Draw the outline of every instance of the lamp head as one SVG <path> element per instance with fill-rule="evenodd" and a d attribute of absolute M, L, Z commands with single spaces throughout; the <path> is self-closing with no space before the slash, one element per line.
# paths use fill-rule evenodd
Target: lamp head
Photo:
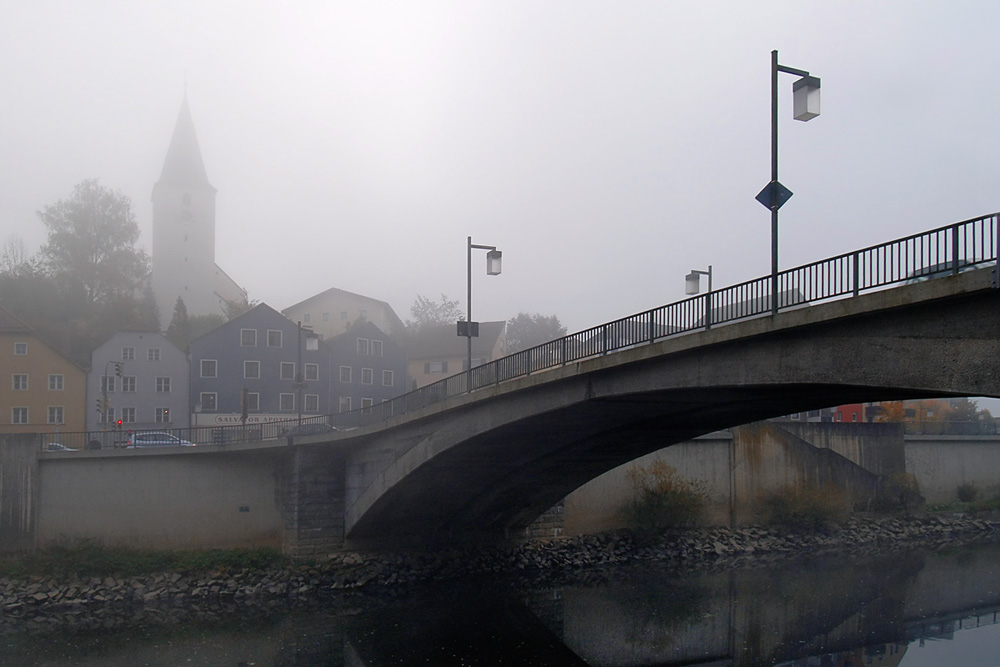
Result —
<path fill-rule="evenodd" d="M 820 78 L 806 75 L 793 83 L 793 115 L 796 120 L 807 121 L 820 115 Z"/>
<path fill-rule="evenodd" d="M 700 276 L 698 272 L 693 271 L 685 276 L 685 293 L 688 295 L 695 295 L 699 293 L 700 289 Z"/>
<path fill-rule="evenodd" d="M 487 252 L 487 275 L 498 275 L 501 273 L 502 265 L 502 252 L 496 249 Z"/>

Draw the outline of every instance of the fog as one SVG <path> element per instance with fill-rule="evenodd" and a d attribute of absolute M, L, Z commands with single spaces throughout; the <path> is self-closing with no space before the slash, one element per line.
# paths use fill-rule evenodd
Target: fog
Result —
<path fill-rule="evenodd" d="M 217 189 L 216 262 L 255 299 L 281 309 L 333 286 L 388 301 L 404 320 L 415 297 L 448 295 L 465 309 L 466 237 L 502 249 L 505 269 L 500 277 L 486 277 L 484 252 L 474 257 L 474 320 L 510 319 L 520 311 L 558 316 L 571 332 L 682 298 L 684 274 L 713 265 L 717 287 L 767 274 L 770 268 L 769 212 L 753 199 L 770 178 L 770 51 L 778 48 L 781 63 L 822 77 L 822 116 L 804 124 L 791 119 L 793 75 L 780 75 L 780 180 L 796 194 L 781 210 L 780 264 L 788 267 L 1000 209 L 995 35 L 1000 5 L 981 2 L 598 2 L 589 0 L 476 2 L 143 2 L 8 2 L 0 28 L 3 148 L 0 152 L 0 242 L 19 236 L 33 253 L 46 237 L 35 211 L 71 194 L 74 185 L 91 176 L 132 198 L 147 250 L 151 239 L 151 197 L 182 101 L 187 96 L 210 181 Z"/>

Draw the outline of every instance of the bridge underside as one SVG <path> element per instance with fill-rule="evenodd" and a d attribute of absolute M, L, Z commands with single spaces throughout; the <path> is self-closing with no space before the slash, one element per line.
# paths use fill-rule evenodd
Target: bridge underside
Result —
<path fill-rule="evenodd" d="M 909 286 L 667 340 L 532 377 L 495 391 L 488 400 L 475 400 L 374 435 L 367 448 L 393 452 L 373 480 L 347 501 L 346 536 L 355 544 L 452 541 L 463 538 L 501 538 L 522 527 L 573 490 L 606 471 L 655 450 L 720 429 L 782 415 L 846 403 L 948 396 L 1000 396 L 1000 292 L 988 289 L 988 277 L 967 274 L 940 280 L 946 286 Z M 943 287 L 954 292 L 935 297 Z"/>

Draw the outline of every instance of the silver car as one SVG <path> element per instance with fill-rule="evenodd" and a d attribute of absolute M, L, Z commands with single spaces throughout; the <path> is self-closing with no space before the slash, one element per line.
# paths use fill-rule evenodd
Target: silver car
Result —
<path fill-rule="evenodd" d="M 164 447 L 174 446 L 193 446 L 195 444 L 166 432 L 142 432 L 131 434 L 127 441 L 126 448 Z"/>

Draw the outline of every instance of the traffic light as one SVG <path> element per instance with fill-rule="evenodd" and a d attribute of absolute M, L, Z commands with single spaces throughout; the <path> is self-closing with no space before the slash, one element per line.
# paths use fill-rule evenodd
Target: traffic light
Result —
<path fill-rule="evenodd" d="M 115 368 L 116 376 L 120 378 L 121 376 L 122 378 L 122 369 L 123 367 L 121 362 L 115 362 L 114 364 Z"/>
<path fill-rule="evenodd" d="M 120 418 L 117 422 L 117 426 L 119 430 L 122 428 L 123 422 Z"/>
<path fill-rule="evenodd" d="M 101 398 L 97 398 L 96 401 L 96 411 L 99 413 L 103 413 L 103 399 Z"/>

